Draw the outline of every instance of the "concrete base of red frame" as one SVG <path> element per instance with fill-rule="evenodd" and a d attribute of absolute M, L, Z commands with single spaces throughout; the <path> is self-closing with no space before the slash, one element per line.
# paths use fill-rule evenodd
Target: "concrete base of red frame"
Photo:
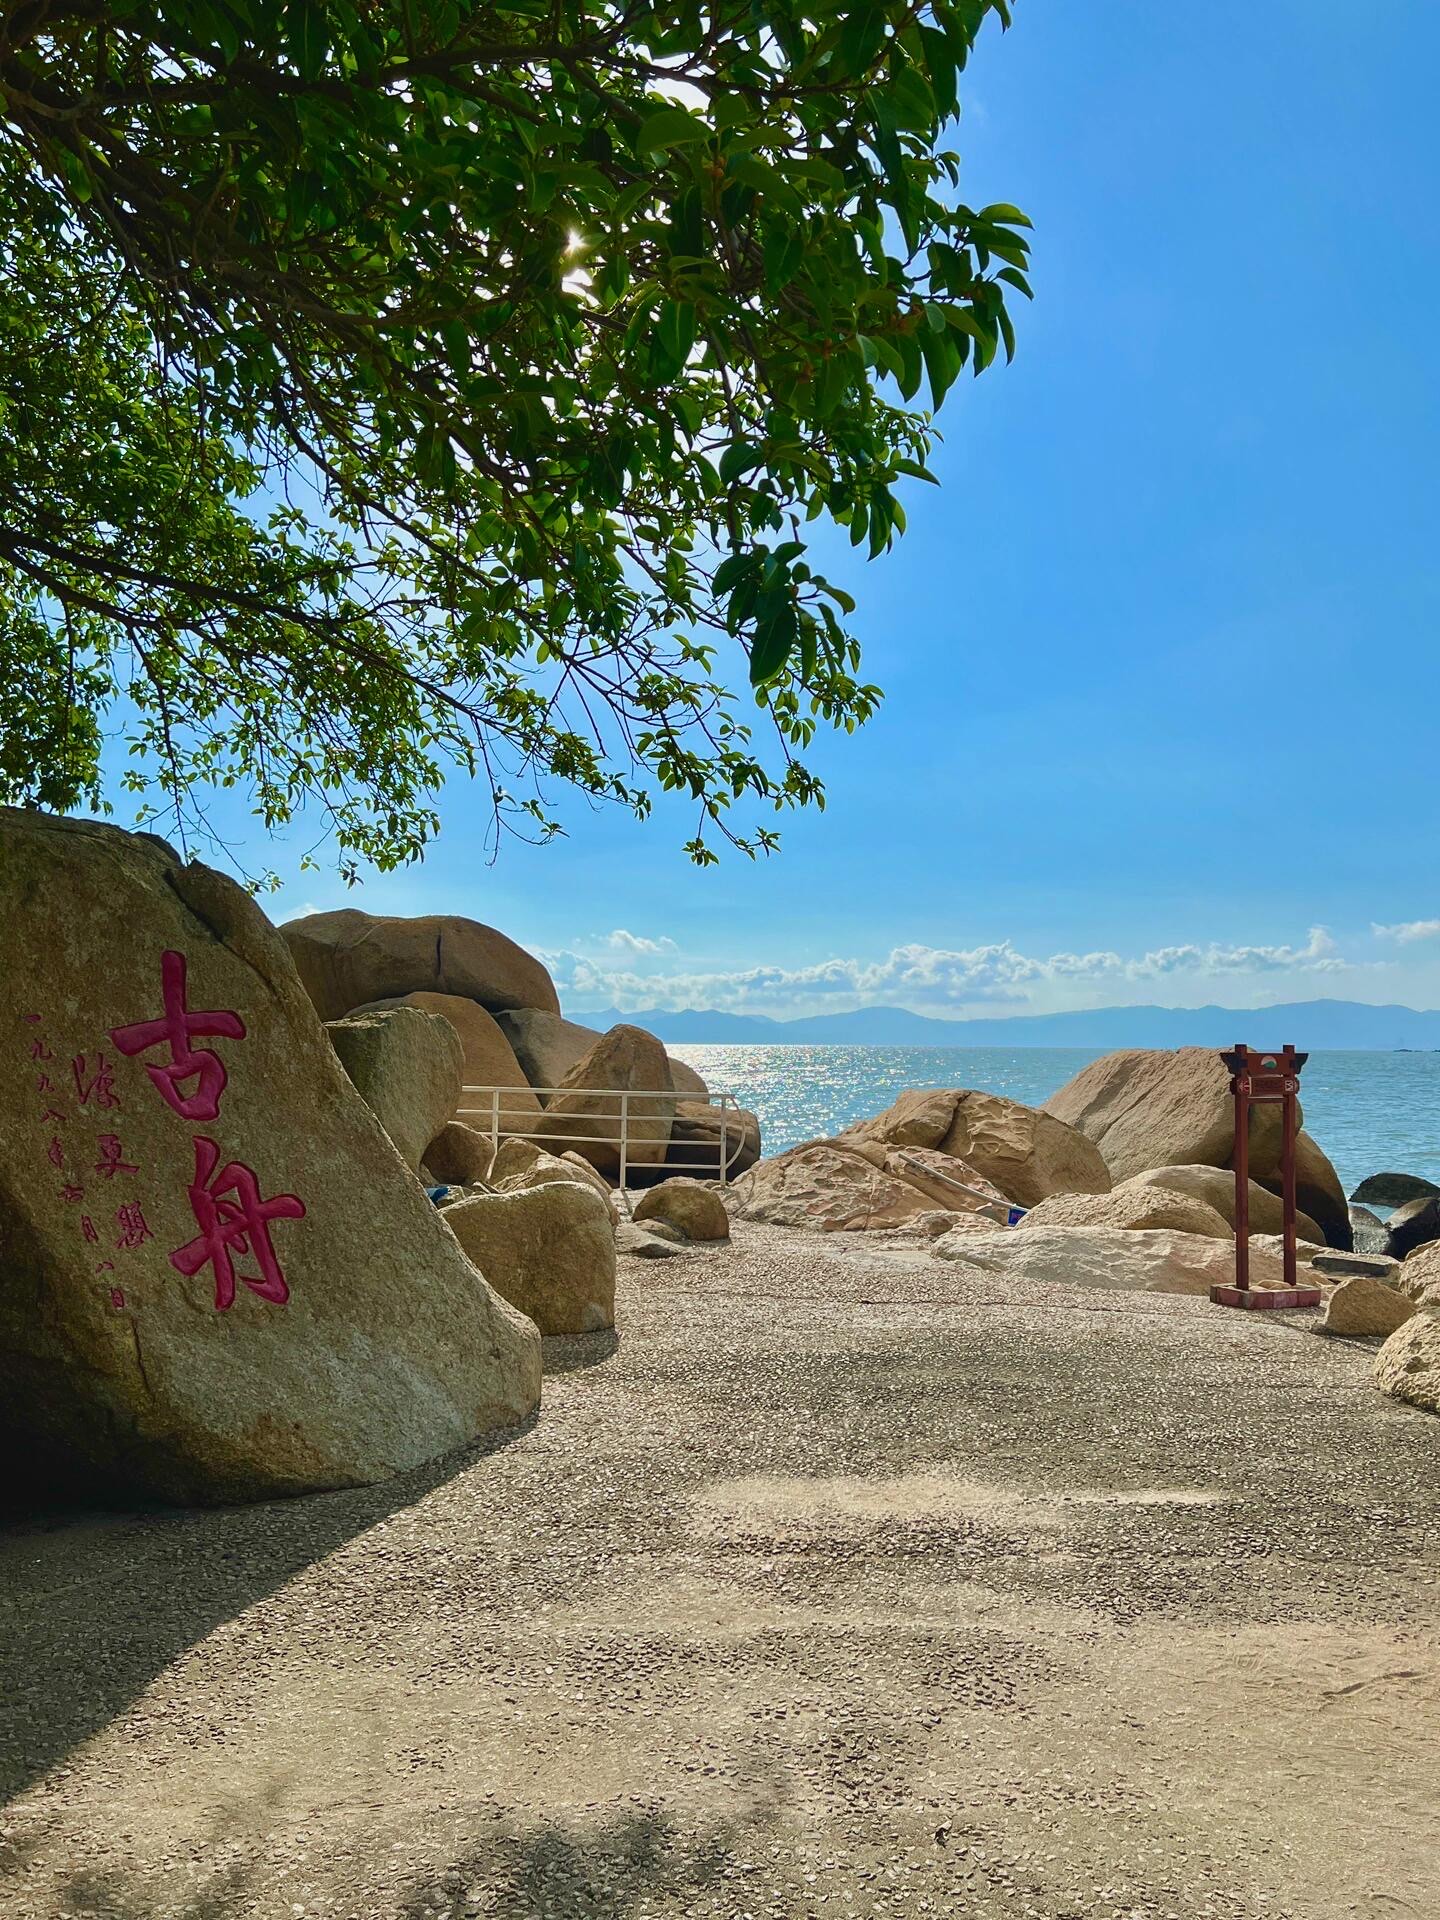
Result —
<path fill-rule="evenodd" d="M 1318 1308 L 1322 1302 L 1321 1288 L 1300 1286 L 1278 1289 L 1242 1289 L 1232 1284 L 1215 1284 L 1210 1287 L 1209 1297 L 1212 1304 L 1251 1310 L 1294 1310 Z"/>

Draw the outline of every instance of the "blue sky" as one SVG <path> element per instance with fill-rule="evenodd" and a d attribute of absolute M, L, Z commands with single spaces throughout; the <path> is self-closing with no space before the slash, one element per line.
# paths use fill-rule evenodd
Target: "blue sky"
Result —
<path fill-rule="evenodd" d="M 1034 218 L 1036 306 L 1020 311 L 1018 361 L 954 392 L 934 466 L 944 486 L 910 491 L 910 531 L 889 557 L 867 566 L 840 546 L 823 559 L 857 594 L 867 673 L 888 691 L 881 717 L 861 736 L 825 745 L 828 812 L 787 822 L 778 858 L 696 872 L 679 850 L 692 822 L 662 808 L 650 822 L 572 810 L 569 839 L 540 851 L 513 844 L 488 865 L 480 796 L 448 788 L 442 838 L 422 866 L 348 891 L 282 846 L 277 919 L 314 906 L 468 914 L 499 926 L 552 961 L 568 1009 L 707 1004 L 782 1015 L 881 1002 L 958 1015 L 1140 1001 L 1245 1005 L 1321 994 L 1440 1005 L 1440 895 L 1433 878 L 1438 813 L 1430 709 L 1440 581 L 1434 312 L 1440 299 L 1440 145 L 1433 91 L 1440 58 L 1436 0 L 1220 0 L 1016 0 L 1013 33 L 989 33 L 966 79 L 959 146 L 968 201 L 1015 200 Z"/>

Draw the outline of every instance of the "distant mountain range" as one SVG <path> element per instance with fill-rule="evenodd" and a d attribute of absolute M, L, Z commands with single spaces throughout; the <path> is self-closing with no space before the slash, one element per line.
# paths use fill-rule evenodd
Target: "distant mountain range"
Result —
<path fill-rule="evenodd" d="M 1186 1009 L 1151 1006 L 1110 1007 L 1088 1011 L 959 1020 L 923 1016 L 899 1007 L 872 1007 L 849 1012 L 785 1020 L 717 1011 L 653 1009 L 624 1013 L 614 1009 L 572 1016 L 601 1029 L 622 1021 L 643 1027 L 670 1044 L 818 1044 L 904 1046 L 1120 1048 L 1124 1047 L 1225 1046 L 1238 1042 L 1269 1047 L 1291 1042 L 1301 1049 L 1440 1049 L 1440 1011 L 1322 999 L 1241 1011 L 1213 1006 Z"/>

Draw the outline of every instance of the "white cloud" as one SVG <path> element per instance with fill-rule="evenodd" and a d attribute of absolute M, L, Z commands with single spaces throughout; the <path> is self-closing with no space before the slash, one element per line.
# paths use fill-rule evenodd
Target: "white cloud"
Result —
<path fill-rule="evenodd" d="M 1440 936 L 1440 919 L 1428 919 L 1388 925 L 1372 923 L 1371 932 L 1376 938 L 1393 940 L 1403 945 L 1430 939 Z"/>
<path fill-rule="evenodd" d="M 863 1004 L 900 1004 L 918 1011 L 954 1011 L 983 1004 L 1040 1005 L 1084 989 L 1187 977 L 1197 980 L 1295 972 L 1334 973 L 1348 966 L 1325 928 L 1315 927 L 1303 945 L 1186 944 L 1161 948 L 1127 958 L 1111 950 L 1028 956 L 1008 940 L 963 950 L 938 949 L 917 943 L 895 947 L 882 959 L 835 958 L 803 966 L 760 965 L 737 969 L 632 970 L 569 951 L 545 956 L 560 989 L 571 1002 L 625 1009 L 693 1007 L 782 1014 L 815 1009 L 843 1010 Z M 608 941 L 615 951 L 652 955 L 658 945 L 616 933 Z"/>
<path fill-rule="evenodd" d="M 610 950 L 633 955 L 656 955 L 677 951 L 675 942 L 667 936 L 654 939 L 636 935 L 624 929 L 616 929 L 603 937 L 600 943 Z"/>

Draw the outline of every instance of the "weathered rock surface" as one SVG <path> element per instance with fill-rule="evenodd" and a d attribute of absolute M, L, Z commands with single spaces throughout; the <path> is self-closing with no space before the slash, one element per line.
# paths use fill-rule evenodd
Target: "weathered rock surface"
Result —
<path fill-rule="evenodd" d="M 607 1177 L 618 1178 L 620 1167 L 619 1137 L 622 1113 L 621 1093 L 659 1094 L 659 1098 L 637 1098 L 628 1102 L 628 1161 L 635 1166 L 658 1165 L 664 1161 L 675 1110 L 668 1059 L 658 1039 L 642 1029 L 620 1023 L 610 1030 L 560 1079 L 560 1089 L 536 1124 L 536 1139 L 578 1152 Z"/>
<path fill-rule="evenodd" d="M 1440 1238 L 1440 1196 L 1418 1198 L 1397 1209 L 1388 1219 L 1385 1251 L 1391 1258 L 1403 1260 L 1419 1248 Z"/>
<path fill-rule="evenodd" d="M 969 1089 L 904 1092 L 884 1113 L 846 1128 L 842 1140 L 872 1140 L 895 1146 L 934 1149 L 961 1160 L 1017 1205 L 1029 1207 L 1058 1192 L 1108 1191 L 1112 1181 L 1100 1152 L 1087 1138 L 1048 1113 L 995 1095 Z"/>
<path fill-rule="evenodd" d="M 1391 1286 L 1375 1276 L 1351 1276 L 1342 1280 L 1326 1299 L 1318 1330 L 1330 1334 L 1353 1337 L 1388 1336 L 1417 1311 L 1415 1305 Z"/>
<path fill-rule="evenodd" d="M 1382 1256 L 1374 1256 L 1356 1252 L 1343 1252 L 1326 1248 L 1311 1256 L 1311 1263 L 1320 1273 L 1332 1278 L 1369 1277 L 1394 1285 L 1403 1269 L 1400 1264 Z"/>
<path fill-rule="evenodd" d="M 182 865 L 159 841 L 99 824 L 0 810 L 0 977 L 6 985 L 0 1064 L 0 1419 L 12 1472 L 60 1469 L 186 1503 L 266 1498 L 379 1480 L 521 1419 L 536 1405 L 541 1373 L 537 1334 L 481 1281 L 344 1071 L 277 932 L 239 886 L 203 865 Z"/>
<path fill-rule="evenodd" d="M 932 1206 L 949 1211 L 986 1214 L 993 1224 L 1007 1225 L 1012 1205 L 1001 1191 L 974 1168 L 941 1150 L 907 1146 L 886 1147 L 883 1162 L 885 1170 L 928 1197 Z"/>
<path fill-rule="evenodd" d="M 418 991 L 399 997 L 375 1002 L 354 1011 L 361 1013 L 408 1006 L 445 1018 L 455 1030 L 462 1046 L 462 1079 L 464 1087 L 506 1089 L 499 1102 L 499 1131 L 501 1137 L 532 1132 L 541 1110 L 540 1102 L 529 1088 L 509 1042 L 497 1021 L 477 1001 L 457 995 Z M 488 1135 L 495 1117 L 495 1104 L 483 1094 L 471 1091 L 460 1096 L 455 1116 Z"/>
<path fill-rule="evenodd" d="M 1220 1214 L 1233 1233 L 1235 1212 L 1235 1181 L 1233 1171 L 1205 1165 L 1159 1167 L 1134 1175 L 1121 1184 L 1127 1190 L 1149 1185 L 1200 1199 Z M 1252 1234 L 1280 1233 L 1283 1229 L 1283 1201 L 1253 1180 L 1249 1182 L 1249 1219 Z M 1317 1223 L 1297 1207 L 1296 1238 L 1324 1245 L 1325 1237 Z"/>
<path fill-rule="evenodd" d="M 503 1009 L 534 1008 L 558 1015 L 559 1003 L 553 983 L 542 963 L 497 930 L 460 916 L 378 917 L 353 908 L 306 916 L 284 924 L 279 931 L 289 947 L 300 978 L 322 1018 L 330 1021 L 371 1002 L 422 991 L 461 996 L 478 1002 L 493 1014 Z"/>
<path fill-rule="evenodd" d="M 718 1241 L 730 1238 L 730 1222 L 723 1200 L 715 1187 L 695 1180 L 679 1177 L 666 1180 L 648 1190 L 634 1207 L 632 1218 L 639 1224 L 664 1222 L 678 1229 L 691 1241 Z"/>
<path fill-rule="evenodd" d="M 1097 1144 L 1115 1182 L 1152 1168 L 1196 1165 L 1229 1166 L 1234 1144 L 1234 1104 L 1226 1068 L 1215 1049 L 1187 1047 L 1174 1050 L 1131 1049 L 1111 1053 L 1085 1067 L 1045 1103 L 1045 1111 L 1075 1128 Z M 1251 1178 L 1263 1182 L 1279 1168 L 1281 1123 L 1279 1104 L 1260 1104 L 1252 1112 L 1249 1143 Z"/>
<path fill-rule="evenodd" d="M 1351 1250 L 1353 1243 L 1348 1201 L 1335 1168 L 1313 1137 L 1303 1130 L 1297 1135 L 1295 1153 L 1297 1207 L 1317 1224 L 1327 1244 L 1342 1250 Z M 1280 1178 L 1277 1174 L 1263 1177 L 1263 1183 L 1274 1195 L 1280 1193 Z"/>
<path fill-rule="evenodd" d="M 885 1170 L 885 1149 L 882 1144 L 843 1140 L 804 1143 L 780 1155 L 762 1161 L 733 1184 L 734 1204 L 746 1217 L 776 1225 L 820 1231 L 874 1231 L 902 1225 L 934 1209 L 934 1199 Z"/>
<path fill-rule="evenodd" d="M 381 1123 L 408 1166 L 417 1171 L 428 1146 L 454 1113 L 459 1098 L 463 1064 L 459 1039 L 449 1022 L 419 1009 L 406 1007 L 353 1015 L 327 1024 L 326 1030 L 343 1069 Z"/>
<path fill-rule="evenodd" d="M 1221 1214 L 1203 1199 L 1156 1185 L 1127 1182 L 1107 1194 L 1070 1194 L 1053 1196 L 1025 1214 L 1019 1226 L 1026 1231 L 1083 1225 L 1113 1227 L 1131 1231 L 1165 1229 L 1233 1241 L 1233 1229 Z"/>
<path fill-rule="evenodd" d="M 1409 1173 L 1383 1172 L 1369 1176 L 1361 1182 L 1349 1196 L 1352 1202 L 1370 1206 L 1400 1207 L 1415 1200 L 1440 1195 L 1440 1186 L 1429 1180 Z"/>
<path fill-rule="evenodd" d="M 637 1258 L 653 1260 L 665 1260 L 681 1257 L 686 1247 L 677 1239 L 671 1239 L 643 1226 L 639 1226 L 628 1220 L 622 1220 L 617 1231 L 617 1252 Z"/>
<path fill-rule="evenodd" d="M 1206 1296 L 1211 1285 L 1234 1283 L 1233 1245 L 1209 1236 L 1165 1230 L 1138 1230 L 1086 1225 L 1025 1230 L 1018 1228 L 983 1236 L 967 1232 L 947 1235 L 933 1244 L 936 1255 L 1005 1280 L 1059 1283 L 1069 1286 Z M 1252 1246 L 1250 1272 L 1252 1286 L 1280 1286 L 1284 1280 L 1281 1260 Z"/>
<path fill-rule="evenodd" d="M 1440 1311 L 1440 1242 L 1431 1242 L 1416 1250 L 1397 1269 L 1393 1269 L 1389 1281 L 1416 1305 Z"/>
<path fill-rule="evenodd" d="M 571 1068 L 604 1036 L 598 1031 L 556 1015 L 531 1008 L 498 1014 L 496 1019 L 515 1053 L 526 1080 L 535 1088 L 557 1087 Z M 703 1101 L 709 1098 L 708 1088 L 699 1074 L 684 1062 L 668 1056 L 672 1085 L 678 1097 Z"/>
<path fill-rule="evenodd" d="M 576 1180 L 540 1184 L 520 1191 L 471 1196 L 444 1210 L 443 1220 L 491 1286 L 547 1335 L 596 1332 L 614 1326 L 616 1247 L 613 1225 L 600 1197 Z"/>
<path fill-rule="evenodd" d="M 438 1182 L 466 1186 L 486 1181 L 489 1177 L 494 1156 L 490 1140 L 463 1122 L 453 1121 L 447 1123 L 426 1150 L 424 1166 Z"/>
<path fill-rule="evenodd" d="M 1433 1311 L 1421 1311 L 1414 1314 L 1388 1338 L 1376 1357 L 1373 1380 L 1381 1390 L 1394 1397 L 1431 1414 L 1440 1413 L 1440 1315 Z"/>

